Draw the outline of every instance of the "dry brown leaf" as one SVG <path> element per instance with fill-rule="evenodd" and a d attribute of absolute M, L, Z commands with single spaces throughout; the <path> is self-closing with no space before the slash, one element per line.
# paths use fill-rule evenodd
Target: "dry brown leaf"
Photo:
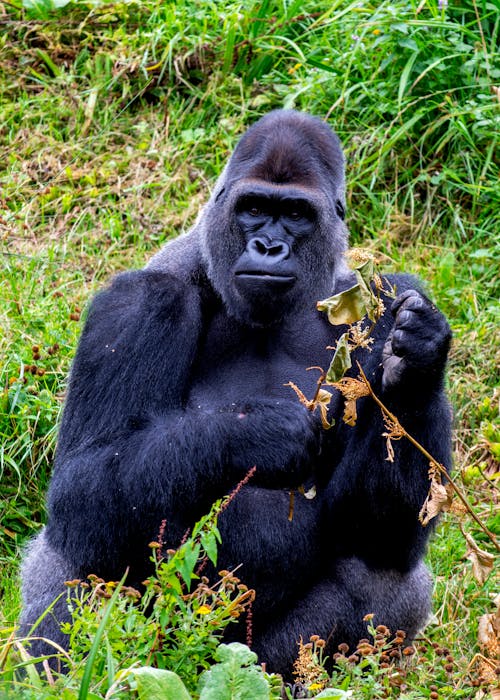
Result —
<path fill-rule="evenodd" d="M 369 396 L 369 390 L 365 383 L 361 380 L 349 377 L 345 377 L 334 383 L 333 386 L 340 391 L 345 398 L 355 400 L 364 396 Z"/>
<path fill-rule="evenodd" d="M 334 425 L 335 421 L 334 420 L 330 422 L 328 419 L 328 411 L 332 396 L 332 393 L 324 389 L 320 389 L 317 396 L 315 408 L 318 407 L 320 411 L 320 415 L 323 428 L 326 430 L 330 429 Z"/>
<path fill-rule="evenodd" d="M 466 558 L 470 560 L 472 564 L 472 569 L 474 577 L 479 584 L 483 585 L 487 579 L 493 568 L 495 557 L 494 555 L 486 551 L 480 549 L 471 535 L 464 531 L 463 533 L 468 545 L 468 549 Z"/>
<path fill-rule="evenodd" d="M 448 510 L 452 501 L 452 492 L 450 488 L 442 484 L 439 476 L 437 475 L 431 478 L 431 482 L 429 492 L 419 514 L 419 520 L 423 526 L 427 526 L 431 520 L 437 516 L 441 512 Z"/>
<path fill-rule="evenodd" d="M 388 416 L 384 414 L 383 419 L 387 431 L 381 435 L 386 438 L 386 444 L 388 456 L 385 461 L 394 462 L 394 449 L 392 445 L 392 440 L 399 440 L 405 435 L 405 431 L 397 420 L 393 420 Z"/>
<path fill-rule="evenodd" d="M 494 613 L 481 615 L 478 621 L 478 641 L 480 648 L 491 657 L 495 658 L 500 656 L 500 641 L 494 625 Z"/>
<path fill-rule="evenodd" d="M 383 435 L 387 437 L 386 442 L 387 454 L 386 461 L 393 463 L 395 454 L 391 439 L 387 434 Z"/>
<path fill-rule="evenodd" d="M 357 417 L 356 402 L 358 398 L 369 395 L 369 390 L 365 383 L 358 379 L 348 377 L 344 377 L 332 385 L 341 392 L 345 400 L 343 419 L 346 424 L 353 427 L 356 423 Z"/>
<path fill-rule="evenodd" d="M 346 400 L 344 407 L 343 422 L 352 427 L 356 425 L 357 416 L 356 405 L 356 400 L 352 399 L 348 399 L 350 400 Z"/>

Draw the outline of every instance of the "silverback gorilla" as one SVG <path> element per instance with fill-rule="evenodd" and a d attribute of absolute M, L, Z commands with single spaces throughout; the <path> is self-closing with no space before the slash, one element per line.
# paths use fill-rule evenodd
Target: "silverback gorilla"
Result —
<path fill-rule="evenodd" d="M 241 139 L 193 229 L 166 245 L 144 269 L 120 274 L 93 301 L 73 365 L 48 500 L 48 524 L 31 544 L 23 567 L 24 631 L 63 589 L 63 581 L 93 574 L 116 581 L 130 567 L 128 583 L 141 582 L 149 573 L 150 542 L 167 519 L 166 547 L 177 547 L 187 529 L 256 465 L 256 473 L 219 519 L 222 540 L 218 568 L 239 568 L 240 579 L 257 591 L 253 611 L 253 648 L 270 670 L 289 676 L 299 640 L 315 633 L 329 640 L 330 654 L 341 641 L 352 645 L 366 635 L 365 613 L 375 613 L 377 622 L 415 634 L 428 616 L 431 582 L 422 560 L 429 532 L 417 519 L 429 487 L 427 461 L 408 441 L 397 442 L 394 462 L 388 462 L 380 411 L 369 397 L 358 400 L 357 426 L 344 425 L 340 398 L 330 406 L 336 427 L 325 433 L 318 418 L 303 407 L 286 383 L 292 381 L 312 397 L 317 376 L 305 368 L 330 365 L 333 345 L 346 326 L 332 327 L 315 302 L 353 285 L 353 277 L 343 260 L 346 249 L 344 159 L 339 140 L 324 122 L 294 111 L 274 111 L 255 123 Z M 360 348 L 355 353 L 373 387 L 409 431 L 442 463 L 450 463 L 450 409 L 443 392 L 443 378 L 450 337 L 448 324 L 408 275 L 391 275 L 398 295 L 376 326 L 371 351 Z M 47 615 L 36 632 L 64 644 L 57 620 L 68 618 L 64 599 Z M 313 478 L 318 492 L 314 500 L 297 497 L 292 522 L 288 520 L 289 490 Z M 242 626 L 228 628 L 236 639 Z"/>

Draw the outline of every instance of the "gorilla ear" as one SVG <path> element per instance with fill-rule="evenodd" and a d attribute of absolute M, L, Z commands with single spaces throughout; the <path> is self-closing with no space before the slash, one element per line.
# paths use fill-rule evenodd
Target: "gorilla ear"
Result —
<path fill-rule="evenodd" d="M 341 220 L 345 219 L 346 212 L 345 207 L 341 201 L 337 200 L 335 204 L 335 209 L 337 214 Z"/>
<path fill-rule="evenodd" d="M 226 188 L 224 186 L 217 194 L 215 200 L 216 203 L 224 193 Z"/>

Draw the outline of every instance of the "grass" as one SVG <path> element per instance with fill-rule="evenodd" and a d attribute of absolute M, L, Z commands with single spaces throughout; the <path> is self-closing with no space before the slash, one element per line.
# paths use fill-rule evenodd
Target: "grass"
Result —
<path fill-rule="evenodd" d="M 456 416 L 455 465 L 457 476 L 484 522 L 498 533 L 498 461 L 500 457 L 499 382 L 499 230 L 498 139 L 500 119 L 498 54 L 500 15 L 495 2 L 468 0 L 442 9 L 432 0 L 418 4 L 405 0 L 368 3 L 312 1 L 176 2 L 70 3 L 56 10 L 48 0 L 28 9 L 0 2 L 0 385 L 0 565 L 0 620 L 8 630 L 19 612 L 19 593 L 16 575 L 21 545 L 44 522 L 44 503 L 67 374 L 81 328 L 81 315 L 94 291 L 119 270 L 143 265 L 164 241 L 190 226 L 241 132 L 264 112 L 276 107 L 295 107 L 327 118 L 345 144 L 348 172 L 348 219 L 353 243 L 374 251 L 385 269 L 412 271 L 425 279 L 434 298 L 449 318 L 455 335 L 447 381 Z M 435 620 L 425 632 L 431 643 L 453 650 L 454 671 L 443 670 L 432 646 L 413 671 L 405 697 L 429 697 L 428 685 L 435 679 L 443 695 L 473 697 L 472 683 L 482 676 L 473 660 L 481 650 L 477 637 L 478 618 L 491 611 L 497 565 L 484 586 L 475 581 L 457 514 L 446 515 L 430 548 L 429 561 L 436 577 Z M 463 517 L 463 526 L 485 550 L 489 544 L 470 520 Z"/>

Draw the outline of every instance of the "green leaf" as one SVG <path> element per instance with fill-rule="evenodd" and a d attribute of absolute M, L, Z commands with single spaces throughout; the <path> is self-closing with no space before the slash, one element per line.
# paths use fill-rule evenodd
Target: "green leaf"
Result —
<path fill-rule="evenodd" d="M 365 293 L 360 284 L 356 284 L 351 288 L 317 303 L 318 310 L 327 312 L 329 322 L 333 325 L 350 324 L 357 322 L 365 315 L 367 311 L 365 297 Z"/>
<path fill-rule="evenodd" d="M 189 541 L 183 548 L 181 552 L 179 552 L 180 556 L 178 564 L 178 569 L 188 588 L 194 575 L 194 569 L 198 561 L 201 547 L 200 544 L 194 544 Z"/>
<path fill-rule="evenodd" d="M 171 671 L 158 669 L 150 667 L 142 667 L 131 670 L 131 672 L 137 683 L 137 691 L 140 700 L 192 700 L 192 699 L 181 679 L 177 674 Z"/>
<path fill-rule="evenodd" d="M 377 318 L 374 312 L 378 309 L 378 300 L 376 295 L 371 288 L 371 282 L 374 276 L 374 267 L 373 260 L 370 259 L 359 267 L 354 270 L 356 275 L 365 306 L 365 313 L 372 322 L 376 322 Z"/>
<path fill-rule="evenodd" d="M 206 554 L 210 560 L 215 566 L 217 562 L 217 555 L 218 551 L 217 544 L 217 539 L 215 534 L 212 530 L 207 532 L 202 532 L 201 537 L 201 544 Z"/>
<path fill-rule="evenodd" d="M 54 11 L 64 7 L 69 4 L 73 0 L 22 0 L 22 6 L 30 11 L 32 9 L 37 10 Z"/>
<path fill-rule="evenodd" d="M 339 689 L 327 688 L 319 694 L 315 696 L 315 700 L 318 698 L 325 700 L 347 700 L 352 697 L 352 691 L 344 691 Z"/>
<path fill-rule="evenodd" d="M 336 349 L 325 379 L 326 383 L 332 384 L 339 381 L 345 374 L 352 365 L 348 340 L 348 333 L 344 333 L 337 342 Z"/>
<path fill-rule="evenodd" d="M 373 259 L 368 259 L 367 261 L 355 269 L 354 271 L 358 280 L 361 286 L 364 286 L 368 290 L 370 290 L 370 285 L 374 275 L 374 266 Z"/>
<path fill-rule="evenodd" d="M 216 655 L 220 662 L 202 674 L 199 685 L 200 695 L 200 700 L 269 700 L 270 694 L 270 686 L 264 675 L 261 667 L 256 665 L 257 655 L 245 645 L 236 642 L 229 644 L 221 644 Z"/>

